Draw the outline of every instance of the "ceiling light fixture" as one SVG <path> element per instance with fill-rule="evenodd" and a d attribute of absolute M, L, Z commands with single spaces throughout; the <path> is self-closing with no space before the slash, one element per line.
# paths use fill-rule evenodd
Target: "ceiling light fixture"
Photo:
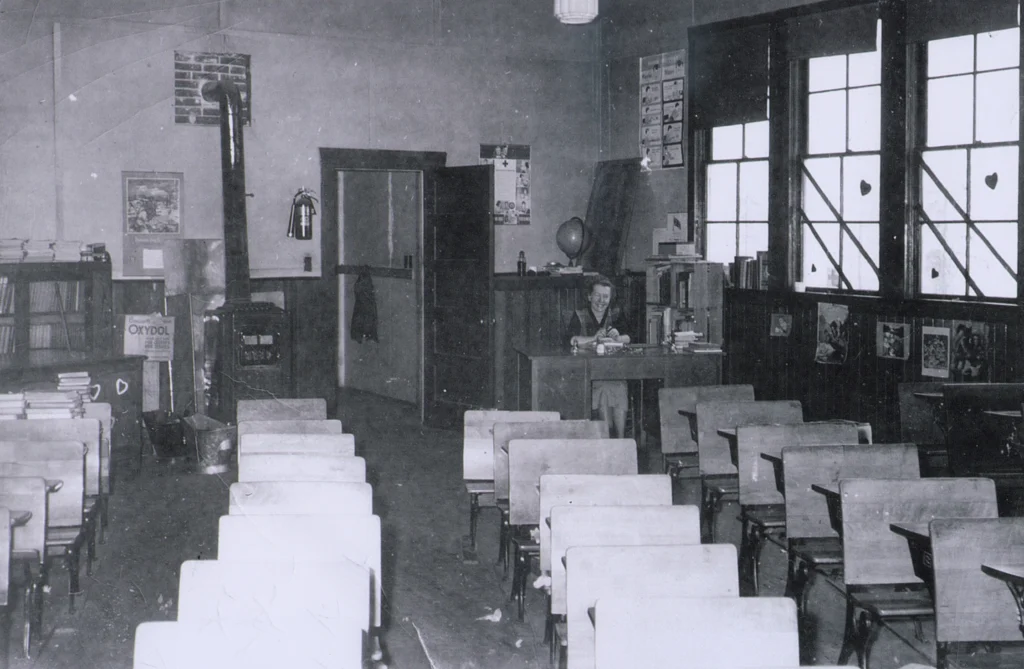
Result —
<path fill-rule="evenodd" d="M 555 0 L 554 5 L 554 12 L 555 16 L 561 23 L 575 25 L 588 23 L 594 20 L 598 14 L 598 0 Z"/>

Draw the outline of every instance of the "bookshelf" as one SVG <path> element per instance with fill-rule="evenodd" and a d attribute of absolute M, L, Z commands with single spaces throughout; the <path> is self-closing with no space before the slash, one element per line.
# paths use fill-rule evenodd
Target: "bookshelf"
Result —
<path fill-rule="evenodd" d="M 724 268 L 720 263 L 712 263 L 697 259 L 670 258 L 648 258 L 646 272 L 646 294 L 647 342 L 659 342 L 662 338 L 662 321 L 665 308 L 672 308 L 674 324 L 673 330 L 690 329 L 684 326 L 689 323 L 693 330 L 704 334 L 706 342 L 721 345 L 722 336 Z"/>
<path fill-rule="evenodd" d="M 45 352 L 61 352 L 74 356 L 110 355 L 113 341 L 113 322 L 111 288 L 111 264 L 103 262 L 77 262 L 0 263 L 0 357 L 37 357 Z"/>

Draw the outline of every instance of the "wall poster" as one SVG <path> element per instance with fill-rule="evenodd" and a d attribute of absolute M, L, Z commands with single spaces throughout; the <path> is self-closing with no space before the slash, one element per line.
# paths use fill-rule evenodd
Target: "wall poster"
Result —
<path fill-rule="evenodd" d="M 185 208 L 183 174 L 179 172 L 146 172 L 124 171 L 122 175 L 123 249 L 123 275 L 128 276 L 163 276 L 164 266 L 162 245 L 164 240 L 184 238 L 183 212 Z"/>
<path fill-rule="evenodd" d="M 959 382 L 989 381 L 988 356 L 989 345 L 988 327 L 986 323 L 965 321 L 953 321 L 953 335 L 951 345 L 951 370 L 953 380 Z"/>
<path fill-rule="evenodd" d="M 906 323 L 882 322 L 878 321 L 876 327 L 876 355 L 881 358 L 904 360 L 909 359 L 910 345 L 910 333 L 911 325 Z"/>
<path fill-rule="evenodd" d="M 686 50 L 680 50 L 640 58 L 640 153 L 649 169 L 680 168 L 685 166 L 684 133 L 686 77 Z"/>
<path fill-rule="evenodd" d="M 923 326 L 922 331 L 921 360 L 921 374 L 926 377 L 949 378 L 950 349 L 950 328 L 930 326 Z"/>
<path fill-rule="evenodd" d="M 842 364 L 846 361 L 849 344 L 849 334 L 848 329 L 849 309 L 847 305 L 824 303 L 818 303 L 817 332 L 817 344 L 815 352 L 815 362 L 822 364 Z"/>
<path fill-rule="evenodd" d="M 530 146 L 510 144 L 480 144 L 480 164 L 490 164 L 494 166 L 494 190 L 495 196 L 494 225 L 529 225 L 531 204 L 530 191 Z"/>

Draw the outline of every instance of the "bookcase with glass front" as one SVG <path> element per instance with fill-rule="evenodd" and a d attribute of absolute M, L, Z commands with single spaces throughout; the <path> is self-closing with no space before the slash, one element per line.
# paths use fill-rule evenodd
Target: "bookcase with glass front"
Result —
<path fill-rule="evenodd" d="M 111 270 L 108 262 L 40 262 L 28 263 L 0 264 L 0 360 L 21 361 L 27 364 L 53 358 L 80 359 L 110 353 L 112 342 Z"/>

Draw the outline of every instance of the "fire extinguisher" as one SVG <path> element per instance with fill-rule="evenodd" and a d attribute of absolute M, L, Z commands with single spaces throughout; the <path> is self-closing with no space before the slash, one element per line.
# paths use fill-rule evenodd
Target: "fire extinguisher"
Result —
<path fill-rule="evenodd" d="M 316 213 L 315 204 L 318 200 L 314 196 L 316 192 L 306 188 L 300 188 L 293 198 L 287 236 L 300 240 L 311 240 L 313 235 L 313 217 Z"/>

